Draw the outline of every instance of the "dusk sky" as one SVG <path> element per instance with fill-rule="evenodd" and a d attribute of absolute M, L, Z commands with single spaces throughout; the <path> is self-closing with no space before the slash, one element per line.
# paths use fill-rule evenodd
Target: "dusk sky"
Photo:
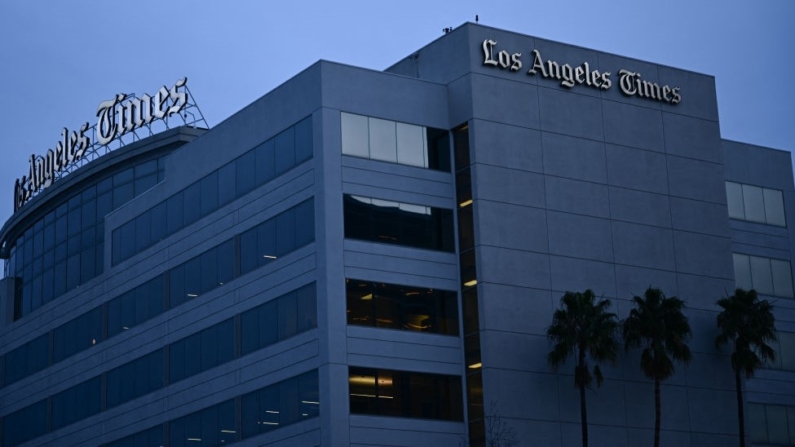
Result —
<path fill-rule="evenodd" d="M 671 0 L 662 2 L 630 1 L 471 1 L 443 2 L 423 1 L 377 2 L 371 1 L 297 2 L 233 1 L 227 2 L 142 0 L 122 3 L 93 1 L 33 1 L 0 3 L 0 219 L 4 222 L 12 212 L 13 180 L 27 173 L 30 153 L 42 154 L 57 143 L 63 126 L 75 131 L 83 122 L 95 123 L 96 105 L 120 92 L 153 93 L 162 85 L 171 86 L 178 78 L 189 77 L 188 87 L 208 122 L 212 127 L 321 58 L 380 71 L 442 35 L 443 28 L 474 20 L 477 13 L 481 24 L 716 76 L 721 133 L 724 138 L 787 150 L 795 150 L 795 26 L 795 0 Z"/>

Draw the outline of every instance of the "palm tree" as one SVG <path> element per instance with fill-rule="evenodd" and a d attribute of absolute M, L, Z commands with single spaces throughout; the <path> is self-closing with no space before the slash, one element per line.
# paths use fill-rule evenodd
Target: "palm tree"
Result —
<path fill-rule="evenodd" d="M 616 332 L 618 325 L 616 314 L 607 312 L 611 301 L 604 299 L 596 300 L 594 293 L 589 289 L 581 293 L 566 292 L 561 299 L 561 308 L 554 312 L 552 322 L 547 331 L 547 337 L 554 345 L 548 356 L 548 361 L 555 370 L 572 354 L 576 354 L 576 362 L 574 370 L 574 385 L 579 388 L 583 447 L 588 447 L 587 415 L 585 390 L 595 378 L 598 387 L 604 379 L 598 364 L 594 366 L 592 376 L 587 361 L 587 357 L 596 363 L 607 361 L 615 362 L 618 350 L 618 343 L 616 339 Z"/>
<path fill-rule="evenodd" d="M 623 333 L 626 351 L 634 347 L 642 347 L 640 366 L 645 375 L 654 381 L 655 412 L 654 447 L 659 447 L 660 437 L 661 406 L 660 383 L 675 373 L 675 361 L 687 364 L 691 358 L 691 352 L 685 341 L 692 334 L 687 318 L 683 313 L 684 302 L 676 297 L 667 297 L 658 289 L 649 287 L 642 298 L 636 295 L 633 299 L 635 306 L 623 323 Z"/>
<path fill-rule="evenodd" d="M 716 347 L 730 343 L 734 345 L 731 360 L 732 367 L 735 373 L 740 441 L 740 446 L 745 447 L 745 433 L 741 373 L 745 373 L 746 378 L 753 377 L 755 370 L 766 363 L 775 361 L 775 351 L 768 343 L 776 341 L 775 320 L 772 310 L 773 306 L 766 300 L 759 300 L 755 290 L 746 291 L 738 288 L 732 296 L 721 299 L 716 304 L 723 309 L 717 317 L 717 324 L 721 333 L 716 339 Z"/>

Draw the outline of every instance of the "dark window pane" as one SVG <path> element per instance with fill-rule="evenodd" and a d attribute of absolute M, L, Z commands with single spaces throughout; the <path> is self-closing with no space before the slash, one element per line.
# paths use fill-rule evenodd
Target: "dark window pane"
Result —
<path fill-rule="evenodd" d="M 236 197 L 240 197 L 245 194 L 254 189 L 256 185 L 256 160 L 255 151 L 251 150 L 237 159 L 236 164 L 237 179 L 236 184 Z"/>
<path fill-rule="evenodd" d="M 54 430 L 83 419 L 97 413 L 101 410 L 101 376 L 96 377 L 57 394 L 52 397 L 52 429 Z"/>
<path fill-rule="evenodd" d="M 235 260 L 234 239 L 230 239 L 230 240 L 219 245 L 217 249 L 217 262 L 218 270 L 217 277 L 218 285 L 222 285 L 234 279 Z"/>
<path fill-rule="evenodd" d="M 4 385 L 9 385 L 36 372 L 41 370 L 48 366 L 49 348 L 49 333 L 45 334 L 9 352 L 5 356 L 5 370 Z"/>
<path fill-rule="evenodd" d="M 122 205 L 130 201 L 134 196 L 134 186 L 132 182 L 128 183 L 125 183 L 119 186 L 114 186 L 113 195 L 113 204 L 114 210 L 118 208 Z"/>
<path fill-rule="evenodd" d="M 152 217 L 151 212 L 144 212 L 134 219 L 135 230 L 134 253 L 138 253 L 152 245 L 151 228 L 152 230 Z"/>
<path fill-rule="evenodd" d="M 201 195 L 200 182 L 196 182 L 188 187 L 183 192 L 183 214 L 185 227 L 197 221 L 201 216 Z"/>
<path fill-rule="evenodd" d="M 222 167 L 218 172 L 218 198 L 219 206 L 222 206 L 233 201 L 236 197 L 236 165 L 234 161 Z"/>
<path fill-rule="evenodd" d="M 312 158 L 313 154 L 312 153 L 313 147 L 312 142 L 313 138 L 312 131 L 312 118 L 309 116 L 295 125 L 295 159 L 297 164 L 305 160 Z"/>
<path fill-rule="evenodd" d="M 264 265 L 277 259 L 279 255 L 277 248 L 277 219 L 279 216 L 277 218 L 273 218 L 259 225 L 257 229 L 257 255 L 259 265 Z"/>
<path fill-rule="evenodd" d="M 296 246 L 296 230 L 294 209 L 290 209 L 280 214 L 276 217 L 276 255 L 281 256 L 294 250 Z"/>
<path fill-rule="evenodd" d="M 167 202 L 164 201 L 157 205 L 146 213 L 151 213 L 151 224 L 150 237 L 152 244 L 156 243 L 164 239 L 168 236 L 167 229 L 168 216 L 167 209 Z"/>
<path fill-rule="evenodd" d="M 277 176 L 280 175 L 295 166 L 295 132 L 292 126 L 275 137 L 275 172 Z"/>
<path fill-rule="evenodd" d="M 3 445 L 8 446 L 14 446 L 35 438 L 47 432 L 47 399 L 41 401 L 10 414 L 6 415 L 3 419 Z"/>
<path fill-rule="evenodd" d="M 200 183 L 201 195 L 201 216 L 204 216 L 218 209 L 219 196 L 218 191 L 219 187 L 218 182 L 219 181 L 217 172 L 213 172 L 202 179 Z"/>
<path fill-rule="evenodd" d="M 102 308 L 100 306 L 68 322 L 54 330 L 54 335 L 53 358 L 54 362 L 60 361 L 76 353 L 89 348 L 102 340 Z"/>
<path fill-rule="evenodd" d="M 284 296 L 278 300 L 278 311 L 279 339 L 282 340 L 297 334 L 297 304 L 295 292 L 293 292 Z"/>
<path fill-rule="evenodd" d="M 258 230 L 256 227 L 245 232 L 240 235 L 241 267 L 241 274 L 247 273 L 258 267 L 260 262 L 260 258 L 257 241 L 257 234 Z"/>
<path fill-rule="evenodd" d="M 310 199 L 300 204 L 295 207 L 295 222 L 296 230 L 295 243 L 296 247 L 301 247 L 313 241 L 314 241 L 314 201 Z"/>
<path fill-rule="evenodd" d="M 298 318 L 297 323 L 297 332 L 300 333 L 313 328 L 317 327 L 316 292 L 315 282 L 296 290 L 296 294 Z"/>
<path fill-rule="evenodd" d="M 427 128 L 428 166 L 433 169 L 449 172 L 451 171 L 449 133 L 445 130 L 439 129 Z"/>
<path fill-rule="evenodd" d="M 184 203 L 182 191 L 169 198 L 167 202 L 167 219 L 168 226 L 167 231 L 167 235 L 171 235 L 184 227 L 183 201 Z"/>
<path fill-rule="evenodd" d="M 262 185 L 275 178 L 275 144 L 273 139 L 270 139 L 256 148 L 255 147 L 256 167 L 256 180 L 258 185 Z"/>
<path fill-rule="evenodd" d="M 107 393 L 106 400 L 108 408 L 112 407 L 149 393 L 163 387 L 163 350 L 158 350 L 132 361 L 112 370 L 107 373 Z"/>

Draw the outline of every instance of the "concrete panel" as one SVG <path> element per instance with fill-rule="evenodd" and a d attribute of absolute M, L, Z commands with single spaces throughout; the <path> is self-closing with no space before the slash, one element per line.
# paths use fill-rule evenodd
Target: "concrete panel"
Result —
<path fill-rule="evenodd" d="M 599 61 L 598 67 L 601 72 L 609 72 L 612 83 L 611 88 L 602 91 L 602 98 L 646 108 L 660 110 L 660 103 L 656 101 L 640 98 L 636 96 L 628 96 L 622 93 L 619 87 L 620 76 L 619 71 L 623 69 L 633 72 L 640 73 L 643 80 L 654 82 L 658 82 L 658 66 L 652 63 L 624 57 L 612 54 L 602 53 L 598 53 Z"/>
<path fill-rule="evenodd" d="M 487 400 L 497 402 L 501 415 L 508 418 L 523 418 L 546 421 L 558 421 L 558 396 L 556 375 L 499 369 L 488 368 L 484 373 L 484 384 Z"/>
<path fill-rule="evenodd" d="M 561 444 L 561 428 L 559 422 L 554 422 L 514 419 L 509 418 L 504 419 L 507 426 L 513 429 L 520 446 L 524 445 L 531 446 L 559 447 Z"/>
<path fill-rule="evenodd" d="M 690 429 L 694 432 L 727 435 L 734 435 L 738 434 L 736 395 L 735 391 L 725 391 L 690 388 L 688 392 L 688 396 L 690 415 Z"/>
<path fill-rule="evenodd" d="M 643 382 L 627 382 L 624 386 L 626 396 L 629 396 L 626 403 L 627 425 L 631 427 L 648 428 L 653 428 L 655 415 L 654 404 L 654 384 L 650 378 Z M 685 431 L 689 430 L 688 392 L 687 388 L 680 386 L 672 386 L 664 382 L 661 386 L 661 406 L 662 410 L 661 425 L 662 430 L 676 430 Z"/>
<path fill-rule="evenodd" d="M 668 194 L 668 177 L 665 156 L 656 152 L 611 145 L 606 145 L 606 153 L 608 177 L 608 181 L 611 185 L 663 194 Z"/>
<path fill-rule="evenodd" d="M 547 70 L 549 61 L 554 61 L 560 66 L 567 64 L 574 68 L 583 65 L 586 61 L 591 69 L 596 69 L 598 58 L 597 52 L 595 51 L 571 45 L 542 39 L 535 39 L 535 45 L 534 49 L 538 50 Z M 569 90 L 569 88 L 562 85 L 560 80 L 543 77 L 538 69 L 535 77 L 539 85 L 551 89 L 559 89 L 565 91 Z M 588 86 L 587 85 L 576 85 L 570 89 L 574 93 L 589 96 L 600 97 L 601 89 Z M 529 51 L 527 60 L 528 64 L 527 71 L 532 67 L 533 53 Z"/>
<path fill-rule="evenodd" d="M 541 289 L 549 289 L 550 285 L 549 262 L 549 256 L 516 250 L 479 246 L 477 250 L 478 256 L 478 265 L 480 281 L 484 282 Z"/>
<path fill-rule="evenodd" d="M 455 80 L 447 85 L 448 108 L 449 124 L 448 128 L 456 127 L 470 120 L 474 115 L 473 109 L 472 86 L 471 76 L 467 75 Z"/>
<path fill-rule="evenodd" d="M 626 429 L 622 427 L 594 425 L 590 425 L 590 416 L 588 431 L 590 447 L 627 447 L 628 438 Z M 581 434 L 581 428 L 579 422 L 575 424 L 571 423 L 561 423 L 562 441 L 561 445 L 564 447 L 582 447 Z"/>
<path fill-rule="evenodd" d="M 695 388 L 724 390 L 725 391 L 735 391 L 735 379 L 733 371 L 731 367 L 727 367 L 728 356 L 721 355 L 716 350 L 715 354 L 700 353 L 693 356 L 690 364 L 687 368 L 687 380 L 688 386 Z"/>
<path fill-rule="evenodd" d="M 483 322 L 483 329 L 499 329 L 516 333 L 537 334 L 544 334 L 550 322 L 549 317 L 552 313 L 553 307 L 553 299 L 551 293 L 547 290 L 541 290 L 485 283 L 481 285 L 479 300 L 481 304 L 481 318 Z"/>
<path fill-rule="evenodd" d="M 589 425 L 603 425 L 622 426 L 626 425 L 625 402 L 623 385 L 622 381 L 606 379 L 598 389 L 594 384 L 592 389 L 586 389 L 586 397 Z M 560 421 L 580 423 L 580 400 L 579 389 L 574 386 L 573 376 L 560 374 L 558 378 L 558 390 L 560 397 Z M 573 361 L 569 361 L 560 371 L 569 374 L 573 373 Z M 593 363 L 588 363 L 592 369 Z"/>
<path fill-rule="evenodd" d="M 544 171 L 546 174 L 598 183 L 607 183 L 607 171 L 605 159 L 605 148 L 603 143 L 595 141 L 542 131 L 541 135 L 543 150 Z"/>
<path fill-rule="evenodd" d="M 605 142 L 615 144 L 660 152 L 664 152 L 663 123 L 660 111 L 617 102 L 603 101 Z"/>
<path fill-rule="evenodd" d="M 477 215 L 477 232 L 480 244 L 539 252 L 548 252 L 548 245 L 546 212 L 542 209 L 513 205 L 485 200 L 480 200 L 475 203 Z"/>
<path fill-rule="evenodd" d="M 701 161 L 674 156 L 667 156 L 668 175 L 671 195 L 721 204 L 726 204 L 726 192 L 723 180 L 723 166 L 719 164 Z"/>
<path fill-rule="evenodd" d="M 551 212 L 548 215 L 550 254 L 608 262 L 613 261 L 613 247 L 611 238 L 610 221 L 602 219 L 565 213 Z"/>
<path fill-rule="evenodd" d="M 540 132 L 532 129 L 480 120 L 475 120 L 470 129 L 471 137 L 474 143 L 472 153 L 472 162 L 501 166 L 536 172 L 543 172 L 543 167 Z"/>
<path fill-rule="evenodd" d="M 483 364 L 490 368 L 546 373 L 552 373 L 546 358 L 550 348 L 546 335 L 529 335 L 493 330 L 481 331 L 481 351 Z"/>
<path fill-rule="evenodd" d="M 687 431 L 681 432 L 665 430 L 661 430 L 660 435 L 660 445 L 665 446 L 690 447 L 695 445 L 691 443 L 690 435 Z M 631 429 L 627 429 L 628 443 L 629 447 L 647 447 L 653 444 L 653 439 L 654 433 L 653 429 Z"/>
<path fill-rule="evenodd" d="M 733 278 L 733 263 L 731 255 L 731 239 L 721 237 L 704 235 L 679 231 L 674 231 L 674 244 L 676 255 L 676 266 L 678 272 L 728 279 Z"/>
<path fill-rule="evenodd" d="M 366 253 L 346 251 L 344 255 L 345 263 L 345 267 L 379 270 L 387 272 L 394 272 L 403 273 L 411 275 L 422 276 L 450 278 L 455 277 L 456 268 L 452 265 L 442 264 L 397 256 L 381 255 L 377 255 Z"/>
<path fill-rule="evenodd" d="M 610 214 L 613 219 L 629 222 L 664 227 L 670 227 L 671 223 L 671 213 L 669 201 L 669 197 L 665 195 L 640 191 L 627 188 L 609 187 L 610 201 Z"/>
<path fill-rule="evenodd" d="M 662 113 L 663 119 L 665 150 L 668 154 L 718 163 L 723 163 L 724 156 L 721 148 L 720 131 L 718 122 L 690 117 L 674 113 Z"/>
<path fill-rule="evenodd" d="M 664 66 L 658 66 L 660 86 L 666 84 L 672 87 L 681 87 L 680 92 L 682 99 L 680 103 L 674 105 L 662 102 L 662 110 L 670 112 L 714 121 L 718 121 L 718 114 L 715 82 L 715 78 L 711 76 Z"/>
<path fill-rule="evenodd" d="M 539 112 L 537 87 L 516 81 L 499 79 L 494 77 L 472 74 L 472 99 L 475 118 L 529 128 L 539 129 Z"/>
<path fill-rule="evenodd" d="M 724 155 L 725 176 L 726 180 L 757 185 L 782 190 L 792 190 L 793 184 L 792 162 L 790 152 L 757 146 L 744 143 L 726 140 L 721 140 L 721 145 Z"/>
<path fill-rule="evenodd" d="M 614 246 L 616 262 L 622 264 L 667 270 L 674 270 L 675 263 L 672 231 L 667 229 L 613 221 L 612 225 Z"/>
<path fill-rule="evenodd" d="M 671 197 L 671 211 L 672 217 L 671 221 L 674 229 L 708 234 L 725 237 L 729 236 L 729 230 L 727 222 L 728 211 L 725 205 L 674 197 Z"/>
<path fill-rule="evenodd" d="M 635 296 L 642 296 L 648 287 L 658 288 L 668 296 L 676 296 L 678 288 L 677 279 L 675 273 L 663 270 L 624 265 L 616 265 L 616 274 L 617 296 L 622 299 L 629 299 Z"/>
<path fill-rule="evenodd" d="M 608 218 L 610 217 L 610 210 L 607 186 L 592 183 L 549 176 L 546 176 L 546 182 L 545 187 L 547 208 L 551 210 L 564 211 L 569 213 L 582 214 L 590 216 Z"/>
<path fill-rule="evenodd" d="M 460 349 L 443 346 L 434 346 L 430 344 L 425 344 L 411 343 L 396 341 L 374 340 L 362 338 L 348 337 L 347 343 L 349 355 L 364 355 L 374 357 L 388 357 L 394 359 L 400 359 L 424 361 L 431 361 L 443 363 L 457 364 L 461 363 L 462 354 Z"/>
<path fill-rule="evenodd" d="M 610 263 L 577 259 L 568 257 L 550 256 L 552 287 L 553 291 L 553 302 L 556 308 L 563 291 L 580 292 L 590 288 L 598 296 L 605 295 L 609 297 L 615 296 L 615 284 L 614 265 Z"/>
<path fill-rule="evenodd" d="M 735 287 L 734 279 L 727 279 L 709 278 L 702 276 L 679 273 L 677 273 L 677 281 L 679 288 L 679 298 L 684 300 L 689 308 L 694 308 L 708 310 L 718 310 L 715 304 L 717 300 L 732 294 Z"/>
<path fill-rule="evenodd" d="M 602 111 L 601 101 L 596 98 L 556 89 L 543 88 L 539 87 L 538 92 L 538 102 L 541 109 L 540 118 L 541 130 L 553 132 L 572 136 L 597 140 L 603 140 L 604 136 L 603 130 Z"/>
<path fill-rule="evenodd" d="M 544 208 L 544 179 L 542 175 L 518 170 L 486 165 L 475 165 L 473 171 L 473 194 L 476 199 L 485 199 L 500 202 Z"/>

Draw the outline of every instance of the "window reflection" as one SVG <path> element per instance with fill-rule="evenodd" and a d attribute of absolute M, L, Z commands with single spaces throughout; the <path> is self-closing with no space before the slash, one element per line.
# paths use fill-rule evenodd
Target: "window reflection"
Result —
<path fill-rule="evenodd" d="M 761 294 L 793 298 L 793 290 L 791 268 L 790 261 L 752 256 L 734 253 L 733 257 L 736 287 L 748 290 L 754 289 Z"/>
<path fill-rule="evenodd" d="M 371 117 L 358 115 L 341 112 L 342 154 L 376 160 L 444 171 L 450 171 L 449 138 L 447 131 Z"/>
<path fill-rule="evenodd" d="M 348 324 L 452 335 L 458 335 L 458 311 L 455 292 L 382 283 L 370 282 L 353 279 L 346 279 L 346 287 Z"/>
<path fill-rule="evenodd" d="M 786 222 L 782 191 L 778 190 L 726 181 L 726 189 L 728 210 L 730 218 L 786 227 Z"/>

